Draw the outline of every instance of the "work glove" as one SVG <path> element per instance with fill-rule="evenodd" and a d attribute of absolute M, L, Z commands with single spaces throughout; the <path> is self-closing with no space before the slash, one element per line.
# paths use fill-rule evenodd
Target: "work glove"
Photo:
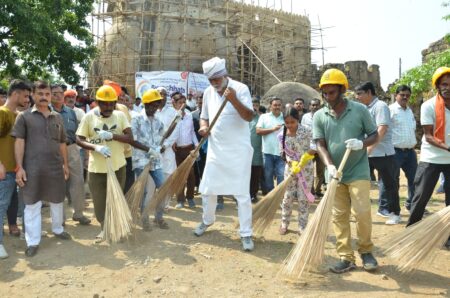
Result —
<path fill-rule="evenodd" d="M 106 141 L 112 140 L 113 136 L 113 134 L 111 132 L 103 130 L 99 130 L 98 133 L 99 138 L 102 140 L 108 140 Z"/>
<path fill-rule="evenodd" d="M 161 152 L 160 154 L 161 148 L 160 146 L 151 146 L 148 151 L 148 153 L 151 159 L 152 158 L 157 159 L 161 157 Z"/>
<path fill-rule="evenodd" d="M 342 177 L 342 173 L 338 172 L 337 169 L 334 165 L 328 165 L 327 168 L 328 176 L 328 180 L 329 182 L 332 181 L 333 178 L 337 179 L 339 182 Z"/>
<path fill-rule="evenodd" d="M 111 156 L 111 151 L 109 147 L 108 146 L 100 145 L 96 145 L 95 147 L 95 151 L 101 154 L 106 158 Z"/>
<path fill-rule="evenodd" d="M 302 168 L 306 167 L 306 166 L 310 160 L 311 161 L 315 157 L 314 155 L 307 152 L 303 154 L 300 159 L 299 166 Z"/>
<path fill-rule="evenodd" d="M 349 149 L 354 150 L 352 151 L 361 150 L 363 147 L 363 143 L 362 141 L 358 139 L 353 138 L 345 141 L 346 145 L 346 148 Z"/>

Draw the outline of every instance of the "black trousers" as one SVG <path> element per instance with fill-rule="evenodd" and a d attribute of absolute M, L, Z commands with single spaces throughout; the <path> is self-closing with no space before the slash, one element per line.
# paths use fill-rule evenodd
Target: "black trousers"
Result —
<path fill-rule="evenodd" d="M 126 157 L 126 177 L 125 184 L 124 193 L 127 193 L 135 181 L 135 177 L 134 173 L 132 169 L 132 157 L 128 157 L 127 159 Z"/>
<path fill-rule="evenodd" d="M 400 214 L 400 202 L 398 190 L 398 186 L 396 181 L 397 165 L 393 154 L 389 156 L 375 157 L 369 157 L 369 162 L 370 166 L 377 170 L 379 179 L 381 179 L 383 183 L 383 187 L 380 187 L 380 193 L 379 202 L 380 204 L 379 209 L 387 208 L 390 213 Z"/>
<path fill-rule="evenodd" d="M 423 216 L 426 205 L 430 199 L 440 175 L 441 171 L 444 175 L 445 181 L 450 181 L 450 164 L 436 164 L 424 162 L 419 162 L 414 181 L 415 191 L 412 201 L 411 212 L 407 225 L 408 226 L 413 224 L 421 220 Z M 445 201 L 446 206 L 450 205 L 450 183 L 444 183 Z"/>

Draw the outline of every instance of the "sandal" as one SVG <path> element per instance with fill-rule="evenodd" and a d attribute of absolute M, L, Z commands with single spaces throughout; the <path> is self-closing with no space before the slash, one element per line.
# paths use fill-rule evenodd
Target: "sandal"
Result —
<path fill-rule="evenodd" d="M 169 227 L 167 223 L 168 222 L 166 222 L 162 219 L 160 220 L 156 220 L 155 222 L 157 226 L 161 229 L 169 229 Z"/>
<path fill-rule="evenodd" d="M 288 230 L 288 228 L 286 227 L 280 226 L 279 230 L 279 234 L 282 235 L 286 235 Z"/>
<path fill-rule="evenodd" d="M 17 236 L 16 237 L 20 236 L 21 233 L 20 230 L 17 225 L 9 225 L 9 234 L 13 236 Z"/>

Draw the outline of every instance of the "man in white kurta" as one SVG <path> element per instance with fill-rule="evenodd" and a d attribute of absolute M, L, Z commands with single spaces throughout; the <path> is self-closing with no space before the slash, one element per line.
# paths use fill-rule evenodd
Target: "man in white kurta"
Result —
<path fill-rule="evenodd" d="M 217 200 L 217 195 L 229 194 L 234 196 L 238 203 L 238 213 L 240 225 L 240 235 L 244 250 L 249 251 L 253 250 L 252 231 L 252 210 L 249 192 L 252 156 L 253 150 L 250 141 L 250 131 L 248 125 L 253 116 L 251 95 L 247 86 L 228 77 L 225 66 L 225 60 L 216 57 L 203 63 L 203 69 L 211 84 L 204 92 L 199 133 L 204 136 L 208 134 L 208 145 L 206 163 L 199 190 L 202 194 L 203 212 L 202 222 L 194 231 L 195 235 L 200 236 L 214 223 Z M 213 128 L 209 132 L 209 125 L 216 115 L 225 97 L 228 101 Z"/>

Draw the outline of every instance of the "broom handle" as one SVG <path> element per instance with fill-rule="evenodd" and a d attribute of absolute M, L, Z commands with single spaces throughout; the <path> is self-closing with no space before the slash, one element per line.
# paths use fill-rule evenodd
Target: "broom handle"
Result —
<path fill-rule="evenodd" d="M 344 168 L 347 161 L 352 150 L 348 148 L 347 148 L 342 160 L 341 161 L 341 162 L 337 171 L 341 173 L 342 173 L 343 169 Z"/>
<path fill-rule="evenodd" d="M 207 139 L 210 131 L 211 131 L 215 124 L 218 119 L 218 118 L 225 107 L 228 101 L 225 97 L 218 111 L 210 124 L 208 128 L 208 135 L 203 137 L 197 146 L 194 151 L 195 154 L 197 154 L 200 149 Z"/>

